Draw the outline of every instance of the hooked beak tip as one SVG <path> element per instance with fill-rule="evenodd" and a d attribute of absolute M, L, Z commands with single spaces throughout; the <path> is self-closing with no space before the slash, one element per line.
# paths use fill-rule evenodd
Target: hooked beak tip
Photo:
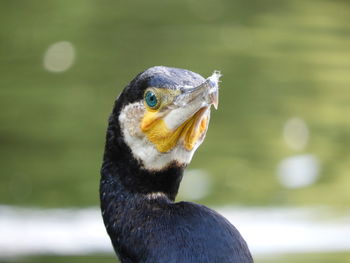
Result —
<path fill-rule="evenodd" d="M 216 91 L 214 92 L 209 94 L 209 98 L 210 102 L 214 107 L 217 111 L 218 107 L 218 92 Z"/>
<path fill-rule="evenodd" d="M 214 104 L 213 102 L 213 105 L 216 111 L 218 108 L 218 102 L 217 100 Z"/>
<path fill-rule="evenodd" d="M 208 79 L 211 83 L 212 88 L 213 86 L 214 91 L 210 93 L 209 94 L 209 99 L 211 103 L 217 111 L 218 107 L 218 90 L 219 86 L 218 84 L 219 80 L 222 75 L 219 70 L 215 70 L 213 73 Z"/>

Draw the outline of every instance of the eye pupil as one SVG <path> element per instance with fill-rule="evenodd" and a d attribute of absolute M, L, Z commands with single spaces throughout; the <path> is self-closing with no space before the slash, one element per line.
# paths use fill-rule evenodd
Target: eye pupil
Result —
<path fill-rule="evenodd" d="M 146 102 L 149 107 L 155 107 L 157 105 L 158 101 L 156 95 L 155 96 L 154 92 L 150 91 L 149 90 L 146 94 L 145 98 Z"/>

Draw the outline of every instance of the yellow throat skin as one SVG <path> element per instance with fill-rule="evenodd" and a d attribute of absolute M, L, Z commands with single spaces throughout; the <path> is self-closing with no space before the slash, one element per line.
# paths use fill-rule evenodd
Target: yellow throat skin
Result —
<path fill-rule="evenodd" d="M 170 130 L 167 126 L 165 122 L 159 115 L 156 111 L 146 110 L 141 122 L 141 129 L 146 135 L 149 141 L 153 143 L 159 152 L 164 153 L 171 151 L 177 144 L 183 138 L 183 145 L 186 150 L 191 151 L 194 147 L 197 141 L 201 136 L 206 131 L 208 123 L 208 116 L 203 116 L 208 108 L 204 107 L 199 109 L 196 113 L 174 130 Z"/>

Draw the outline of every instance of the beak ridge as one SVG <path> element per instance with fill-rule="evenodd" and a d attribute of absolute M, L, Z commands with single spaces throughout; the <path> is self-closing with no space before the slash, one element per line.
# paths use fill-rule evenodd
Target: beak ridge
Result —
<path fill-rule="evenodd" d="M 214 71 L 212 75 L 206 79 L 203 83 L 198 86 L 194 87 L 185 87 L 181 89 L 181 93 L 180 97 L 181 97 L 183 104 L 186 100 L 187 103 L 193 102 L 192 101 L 200 99 L 205 104 L 208 106 L 213 105 L 216 110 L 218 107 L 218 95 L 219 85 L 218 85 L 221 75 L 219 71 Z"/>

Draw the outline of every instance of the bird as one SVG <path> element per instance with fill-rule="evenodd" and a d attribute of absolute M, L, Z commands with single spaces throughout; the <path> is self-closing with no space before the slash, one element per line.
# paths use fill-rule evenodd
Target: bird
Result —
<path fill-rule="evenodd" d="M 195 151 L 205 138 L 209 122 L 211 105 L 217 109 L 220 72 L 216 71 L 206 79 L 200 75 L 189 70 L 162 66 L 154 66 L 138 74 L 123 90 L 115 101 L 113 109 L 109 118 L 100 179 L 100 202 L 102 217 L 115 252 L 122 263 L 216 263 L 252 263 L 253 259 L 247 244 L 239 232 L 230 222 L 217 212 L 203 205 L 185 201 L 177 202 L 175 200 L 185 168 L 190 162 Z"/>

